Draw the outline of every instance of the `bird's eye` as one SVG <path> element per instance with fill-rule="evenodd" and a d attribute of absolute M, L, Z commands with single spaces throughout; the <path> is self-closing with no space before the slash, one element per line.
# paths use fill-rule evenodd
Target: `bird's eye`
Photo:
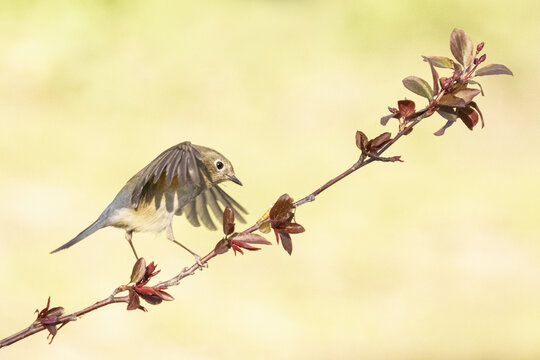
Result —
<path fill-rule="evenodd" d="M 215 163 L 215 165 L 218 170 L 222 170 L 224 167 L 224 165 L 222 161 L 218 160 Z"/>

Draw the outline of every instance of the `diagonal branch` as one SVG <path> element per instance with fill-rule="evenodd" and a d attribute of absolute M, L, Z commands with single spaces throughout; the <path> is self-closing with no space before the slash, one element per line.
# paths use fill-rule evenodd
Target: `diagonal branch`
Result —
<path fill-rule="evenodd" d="M 480 56 L 484 43 L 479 44 L 474 55 L 465 52 L 471 49 L 470 39 L 464 31 L 455 29 L 451 37 L 451 49 L 460 65 L 445 57 L 424 57 L 430 64 L 433 77 L 433 90 L 423 79 L 409 76 L 403 83 L 408 89 L 429 99 L 428 105 L 420 111 L 415 111 L 415 103 L 409 100 L 402 100 L 398 102 L 399 109 L 389 108 L 391 113 L 380 120 L 384 126 L 391 118 L 399 119 L 399 130 L 393 138 L 390 133 L 384 133 L 370 140 L 361 131 L 357 132 L 357 145 L 361 152 L 359 159 L 348 169 L 334 177 L 305 197 L 295 202 L 286 194 L 281 196 L 266 216 L 248 228 L 238 233 L 234 233 L 234 217 L 230 209 L 224 213 L 224 231 L 225 235 L 207 255 L 175 276 L 154 286 L 146 286 L 149 280 L 159 272 L 152 262 L 148 267 L 142 258 L 137 260 L 132 273 L 131 282 L 127 285 L 119 286 L 110 296 L 83 309 L 63 316 L 63 308 L 57 307 L 49 309 L 49 305 L 39 313 L 37 319 L 28 327 L 0 341 L 0 349 L 46 329 L 54 339 L 58 329 L 86 314 L 108 305 L 116 303 L 126 303 L 128 310 L 140 309 L 146 311 L 139 303 L 139 297 L 151 304 L 158 304 L 165 300 L 173 300 L 172 296 L 163 291 L 169 287 L 176 286 L 186 277 L 193 275 L 213 258 L 226 252 L 231 248 L 242 253 L 242 248 L 248 250 L 260 250 L 252 244 L 270 244 L 261 236 L 253 234 L 256 230 L 274 230 L 277 240 L 281 239 L 284 247 L 290 254 L 292 250 L 291 235 L 305 231 L 302 226 L 294 222 L 294 209 L 315 200 L 318 195 L 363 167 L 374 162 L 390 162 L 401 161 L 400 156 L 386 157 L 380 156 L 405 135 L 409 134 L 422 120 L 438 112 L 449 121 L 436 135 L 440 135 L 460 117 L 470 130 L 478 123 L 478 116 L 482 116 L 478 107 L 472 100 L 481 90 L 467 88 L 467 84 L 479 84 L 471 79 L 477 76 L 512 73 L 505 67 L 499 64 L 495 70 L 489 65 L 475 72 L 477 68 L 485 59 L 485 54 Z M 433 66 L 453 69 L 452 77 L 440 78 Z M 128 295 L 118 297 L 118 293 L 128 291 Z"/>

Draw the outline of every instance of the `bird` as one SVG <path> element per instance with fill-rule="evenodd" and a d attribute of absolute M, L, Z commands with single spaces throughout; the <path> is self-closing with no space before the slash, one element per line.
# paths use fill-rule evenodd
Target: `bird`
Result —
<path fill-rule="evenodd" d="M 198 227 L 202 223 L 211 230 L 217 229 L 209 213 L 209 208 L 217 219 L 221 219 L 223 211 L 221 206 L 232 208 L 238 221 L 246 223 L 241 213 L 247 214 L 246 210 L 220 187 L 220 183 L 228 180 L 242 186 L 241 182 L 235 175 L 232 163 L 224 156 L 216 150 L 184 141 L 165 150 L 146 166 L 129 179 L 113 200 L 93 223 L 71 240 L 51 252 L 51 254 L 70 247 L 102 228 L 110 226 L 124 229 L 126 238 L 136 258 L 139 259 L 132 241 L 133 232 L 149 232 L 160 233 L 165 231 L 168 239 L 184 248 L 194 256 L 199 266 L 201 257 L 176 240 L 173 233 L 172 224 L 174 215 L 184 215 L 192 225 Z"/>

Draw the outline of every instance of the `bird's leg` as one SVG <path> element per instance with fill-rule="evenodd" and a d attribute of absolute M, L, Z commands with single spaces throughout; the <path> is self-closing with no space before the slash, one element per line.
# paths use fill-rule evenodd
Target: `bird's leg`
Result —
<path fill-rule="evenodd" d="M 132 235 L 133 231 L 126 231 L 125 237 L 131 247 L 136 258 L 137 261 L 139 258 L 137 254 L 133 244 L 132 241 Z"/>
<path fill-rule="evenodd" d="M 166 230 L 167 236 L 168 239 L 173 242 L 180 246 L 193 255 L 196 261 L 200 268 L 204 267 L 201 261 L 201 257 L 197 254 L 176 240 L 173 233 L 172 226 L 173 225 L 169 225 Z"/>

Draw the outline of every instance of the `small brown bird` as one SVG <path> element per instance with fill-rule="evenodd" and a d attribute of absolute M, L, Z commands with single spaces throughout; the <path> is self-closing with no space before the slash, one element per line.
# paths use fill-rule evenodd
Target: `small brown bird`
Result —
<path fill-rule="evenodd" d="M 231 162 L 220 153 L 210 148 L 192 144 L 186 141 L 167 149 L 130 179 L 96 221 L 70 241 L 51 252 L 53 253 L 70 247 L 103 227 L 112 226 L 125 229 L 127 239 L 137 260 L 138 256 L 131 240 L 133 232 L 161 232 L 166 229 L 167 238 L 181 246 L 188 251 L 200 262 L 200 257 L 179 242 L 175 240 L 172 228 L 173 216 L 185 214 L 190 223 L 195 226 L 200 226 L 200 220 L 208 229 L 217 230 L 208 210 L 209 207 L 217 219 L 221 219 L 223 211 L 220 205 L 232 207 L 239 222 L 246 222 L 239 212 L 247 213 L 245 209 L 220 188 L 219 183 L 229 180 L 239 185 L 243 184 L 236 178 Z"/>

